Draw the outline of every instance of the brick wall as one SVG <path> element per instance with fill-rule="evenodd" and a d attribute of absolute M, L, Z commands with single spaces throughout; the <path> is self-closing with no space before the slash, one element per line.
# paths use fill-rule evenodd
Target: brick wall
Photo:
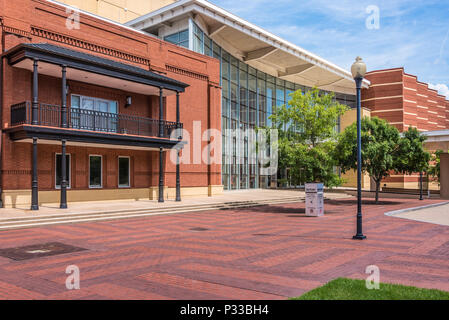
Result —
<path fill-rule="evenodd" d="M 8 1 L 0 0 L 0 19 L 1 53 L 21 43 L 38 42 L 46 42 L 125 63 L 132 64 L 145 69 L 160 73 L 190 85 L 180 97 L 181 105 L 181 121 L 187 131 L 192 132 L 193 121 L 201 121 L 203 130 L 208 128 L 221 129 L 220 107 L 219 66 L 218 60 L 204 56 L 138 32 L 86 15 L 80 15 L 80 29 L 68 29 L 66 25 L 67 14 L 64 7 L 39 0 L 22 0 Z M 117 188 L 117 156 L 122 155 L 131 157 L 132 187 L 158 186 L 158 153 L 153 151 L 131 150 L 121 150 L 109 148 L 93 148 L 68 146 L 67 152 L 73 154 L 72 163 L 72 188 L 87 189 L 87 156 L 92 153 L 104 155 L 104 188 Z M 4 190 L 31 189 L 31 144 L 11 141 L 8 135 L 2 132 L 1 181 Z M 70 94 L 75 93 L 119 101 L 119 112 L 154 118 L 158 118 L 159 101 L 157 96 L 146 96 L 69 80 Z M 10 115 L 9 107 L 13 104 L 31 99 L 31 72 L 11 67 L 3 58 L 1 93 L 2 111 L 2 128 L 8 126 Z M 221 166 L 200 164 L 193 165 L 181 164 L 181 182 L 183 187 L 215 185 L 221 185 Z M 60 145 L 39 145 L 39 190 L 49 190 L 54 188 L 54 154 L 60 151 Z M 45 103 L 60 104 L 61 96 L 61 86 L 60 79 L 42 75 L 39 78 L 39 101 Z M 176 121 L 176 96 L 170 96 L 164 99 L 165 118 L 170 121 Z M 170 162 L 167 154 L 165 163 L 166 171 L 165 185 L 175 186 L 175 165 Z M 124 108 L 126 95 L 132 96 L 134 102 L 130 108 Z M 192 142 L 186 146 L 193 153 Z M 206 147 L 207 142 L 203 142 L 201 146 Z"/>
<path fill-rule="evenodd" d="M 401 131 L 406 130 L 410 126 L 416 127 L 422 131 L 428 131 L 449 129 L 449 101 L 435 90 L 429 88 L 428 84 L 418 81 L 416 76 L 405 73 L 403 68 L 397 68 L 395 69 L 379 70 L 366 73 L 366 77 L 371 83 L 370 89 L 362 89 L 362 106 L 371 110 L 373 115 L 385 119 L 396 126 Z"/>
<path fill-rule="evenodd" d="M 421 131 L 432 131 L 449 129 L 449 101 L 435 90 L 430 89 L 427 83 L 419 82 L 416 76 L 405 73 L 403 68 L 393 68 L 395 69 L 378 70 L 367 73 L 366 77 L 371 83 L 370 89 L 362 89 L 362 106 L 371 110 L 371 116 L 376 116 L 386 120 L 395 126 L 401 131 L 407 130 L 411 125 Z M 382 183 L 392 187 L 418 188 L 418 174 L 407 176 L 393 174 Z"/>

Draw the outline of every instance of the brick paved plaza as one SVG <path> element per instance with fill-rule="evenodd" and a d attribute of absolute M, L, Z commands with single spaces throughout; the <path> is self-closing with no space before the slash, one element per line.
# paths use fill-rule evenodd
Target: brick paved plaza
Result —
<path fill-rule="evenodd" d="M 239 210 L 227 210 L 154 216 L 143 218 L 61 225 L 4 231 L 0 232 L 0 248 L 9 248 L 55 241 L 87 249 L 78 252 L 19 261 L 0 257 L 0 299 L 284 299 L 299 295 L 337 277 L 366 278 L 365 267 L 375 263 L 380 269 L 381 281 L 449 291 L 449 227 L 386 216 L 383 212 L 434 203 L 438 200 L 401 200 L 389 199 L 376 206 L 370 201 L 364 205 L 364 232 L 368 238 L 365 242 L 350 239 L 355 231 L 355 198 L 325 201 L 326 216 L 318 218 L 304 216 L 304 203 L 265 206 Z M 66 268 L 69 264 L 80 267 L 81 290 L 66 290 Z"/>

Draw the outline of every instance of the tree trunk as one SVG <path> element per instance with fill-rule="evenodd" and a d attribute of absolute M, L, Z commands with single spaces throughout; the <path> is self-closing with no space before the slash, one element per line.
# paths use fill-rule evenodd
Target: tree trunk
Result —
<path fill-rule="evenodd" d="M 375 180 L 376 186 L 375 202 L 377 205 L 379 200 L 379 195 L 381 180 Z"/>

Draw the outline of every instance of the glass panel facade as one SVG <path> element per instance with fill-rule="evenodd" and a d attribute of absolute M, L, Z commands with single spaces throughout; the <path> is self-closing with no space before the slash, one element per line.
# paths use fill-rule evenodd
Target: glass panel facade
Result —
<path fill-rule="evenodd" d="M 187 29 L 181 31 L 164 37 L 164 40 L 168 42 L 170 42 L 179 46 L 186 47 L 184 48 L 189 48 L 189 30 Z"/>
<path fill-rule="evenodd" d="M 259 127 L 272 127 L 272 121 L 268 118 L 276 112 L 276 106 L 282 106 L 290 101 L 292 93 L 298 90 L 305 92 L 310 88 L 281 79 L 259 71 L 234 57 L 211 39 L 192 21 L 193 29 L 193 50 L 218 59 L 221 63 L 222 107 L 222 181 L 225 190 L 253 188 L 267 188 L 275 177 L 259 175 L 259 167 L 254 154 L 250 153 L 248 149 L 256 144 L 256 139 L 248 129 L 255 129 Z M 355 96 L 336 93 L 336 100 L 351 107 L 355 107 Z M 238 134 L 229 129 L 240 129 Z"/>

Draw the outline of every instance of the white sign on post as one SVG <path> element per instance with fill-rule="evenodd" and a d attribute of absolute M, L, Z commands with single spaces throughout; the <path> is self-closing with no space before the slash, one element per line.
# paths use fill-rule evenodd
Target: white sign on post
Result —
<path fill-rule="evenodd" d="M 305 185 L 306 199 L 306 216 L 320 216 L 324 215 L 324 185 L 321 183 L 308 183 Z"/>

